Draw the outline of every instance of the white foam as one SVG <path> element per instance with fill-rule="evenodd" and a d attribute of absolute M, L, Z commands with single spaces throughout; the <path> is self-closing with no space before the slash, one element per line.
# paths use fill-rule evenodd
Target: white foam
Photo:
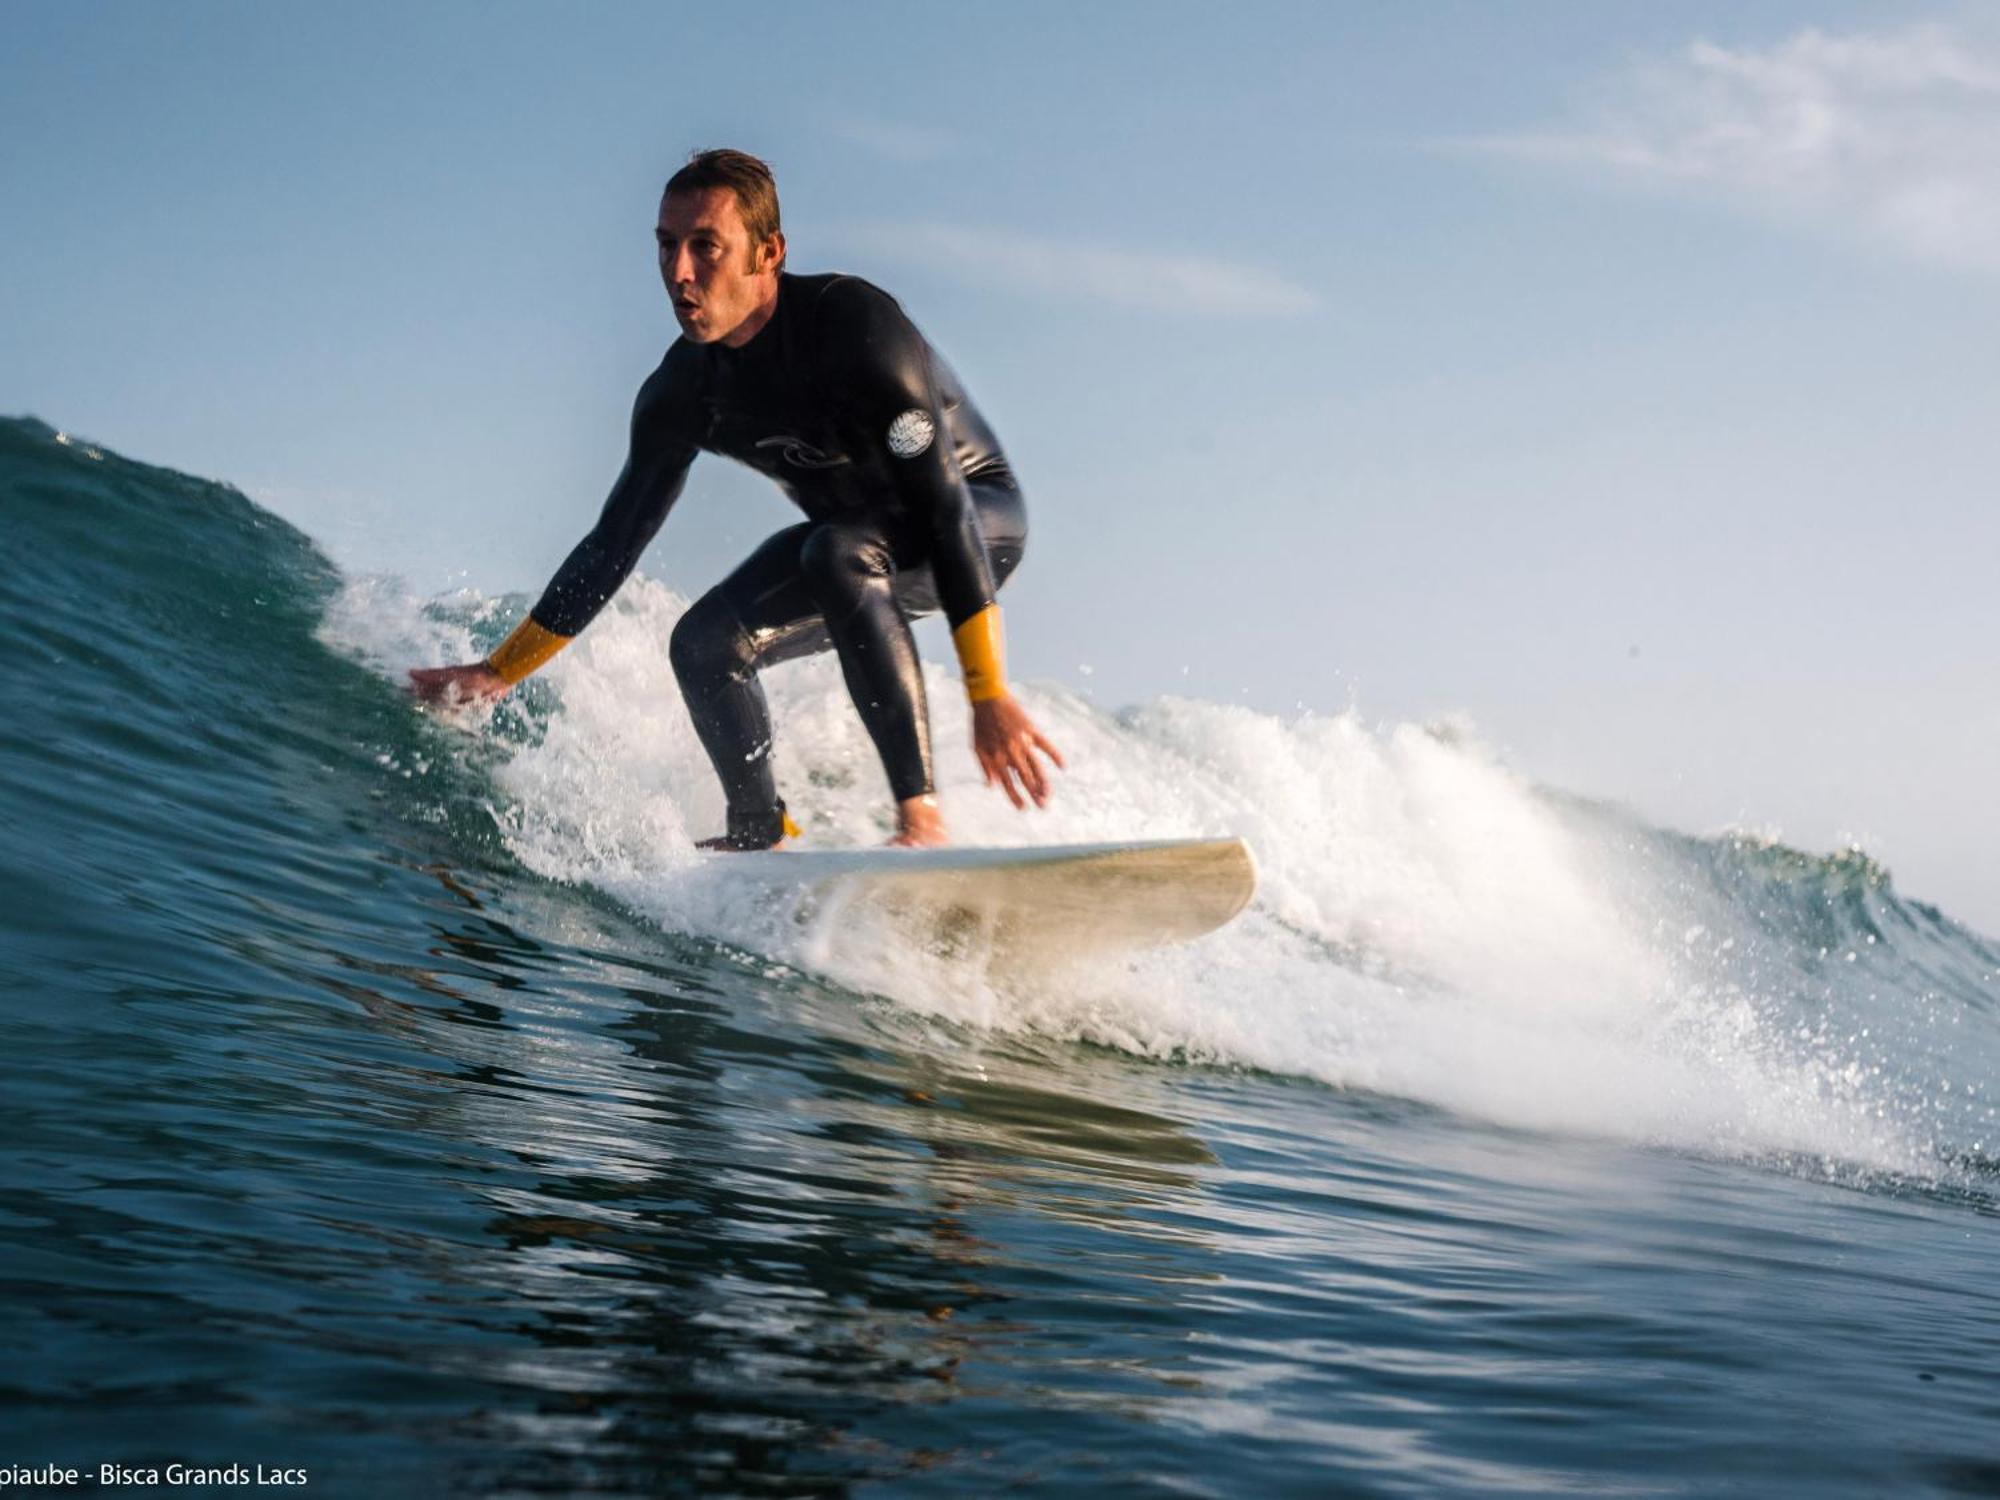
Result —
<path fill-rule="evenodd" d="M 327 607 L 315 634 L 324 645 L 399 678 L 403 667 L 473 659 L 479 654 L 472 631 L 504 614 L 505 604 L 468 589 L 430 602 L 415 594 L 404 580 L 393 575 L 367 574 L 347 577 Z"/>
<path fill-rule="evenodd" d="M 1925 1163 L 1855 1064 L 1807 1045 L 1690 956 L 1682 899 L 1609 829 L 1565 812 L 1498 762 L 1465 731 L 1368 727 L 1353 713 L 1288 720 L 1194 700 L 1161 700 L 1113 717 L 1062 691 L 1025 686 L 1022 700 L 1070 761 L 1051 809 L 1023 816 L 979 782 L 957 681 L 929 667 L 941 799 L 958 842 L 1020 844 L 1234 833 L 1251 841 L 1264 874 L 1258 902 L 1229 929 L 1188 947 L 1037 980 L 916 951 L 847 911 L 836 921 L 731 875 L 727 862 L 697 858 L 690 840 L 722 826 L 722 801 L 667 664 L 666 643 L 685 601 L 641 577 L 539 678 L 527 733 L 506 738 L 494 772 L 508 844 L 538 874 L 598 887 L 670 928 L 712 936 L 954 1022 L 1086 1039 L 1141 1053 L 1258 1067 L 1401 1096 L 1511 1124 L 1619 1136 L 1701 1150 L 1797 1152 L 1910 1171 Z M 778 783 L 816 845 L 879 843 L 891 825 L 882 770 L 829 656 L 768 671 Z M 498 634 L 492 602 L 462 595 L 424 612 L 380 581 L 361 580 L 330 613 L 327 638 L 397 671 L 416 657 L 470 653 L 473 629 Z"/>

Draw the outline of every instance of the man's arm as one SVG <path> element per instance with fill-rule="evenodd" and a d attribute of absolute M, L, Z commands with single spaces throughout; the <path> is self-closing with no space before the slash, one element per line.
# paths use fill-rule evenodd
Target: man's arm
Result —
<path fill-rule="evenodd" d="M 642 387 L 635 403 L 628 458 L 592 531 L 569 553 L 527 618 L 483 662 L 457 667 L 412 670 L 413 689 L 425 700 L 495 698 L 542 666 L 581 632 L 623 584 L 680 494 L 697 449 L 681 432 L 679 384 L 665 361 Z"/>
<path fill-rule="evenodd" d="M 856 440 L 884 451 L 900 497 L 912 513 L 927 518 L 931 533 L 930 565 L 973 709 L 974 751 L 989 785 L 997 782 L 1016 807 L 1045 803 L 1050 788 L 1037 752 L 1061 767 L 1062 757 L 1013 698 L 1005 678 L 1001 616 L 978 515 L 956 457 L 929 345 L 891 297 L 868 284 L 851 278 L 836 283 L 825 292 L 828 342 Z"/>
<path fill-rule="evenodd" d="M 825 292 L 826 337 L 834 366 L 833 388 L 841 391 L 853 439 L 883 453 L 901 498 L 910 512 L 927 520 L 931 534 L 930 562 L 941 605 L 967 673 L 968 691 L 976 702 L 1006 691 L 1000 670 L 998 613 L 991 570 L 977 514 L 955 454 L 928 344 L 892 298 L 865 282 L 849 278 L 836 283 Z M 977 648 L 968 662 L 968 643 Z"/>

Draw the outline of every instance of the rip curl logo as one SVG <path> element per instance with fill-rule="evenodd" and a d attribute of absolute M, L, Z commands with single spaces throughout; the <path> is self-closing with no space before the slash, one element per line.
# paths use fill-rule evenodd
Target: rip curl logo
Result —
<path fill-rule="evenodd" d="M 930 446 L 935 434 L 935 424 L 929 413 L 921 409 L 913 408 L 898 415 L 889 425 L 886 442 L 891 453 L 900 458 L 910 458 L 922 453 Z"/>
<path fill-rule="evenodd" d="M 851 462 L 846 456 L 826 453 L 801 439 L 786 434 L 757 440 L 754 446 L 760 449 L 778 448 L 784 461 L 794 466 L 813 469 L 825 469 L 845 465 Z"/>

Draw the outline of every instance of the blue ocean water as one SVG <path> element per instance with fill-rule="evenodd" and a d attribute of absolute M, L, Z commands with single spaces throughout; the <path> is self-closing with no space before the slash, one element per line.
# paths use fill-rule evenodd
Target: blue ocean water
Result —
<path fill-rule="evenodd" d="M 303 535 L 231 489 L 127 460 L 29 420 L 0 422 L 0 813 L 0 1099 L 0 1475 L 28 1493 L 41 1467 L 304 1469 L 314 1493 L 1461 1495 L 1982 1495 L 2000 1492 L 2000 1164 L 1992 1090 L 2000 1047 L 2000 946 L 1900 892 L 1866 856 L 1680 835 L 1522 781 L 1465 734 L 1166 701 L 1111 715 L 1052 689 L 1030 692 L 1074 765 L 1058 809 L 1033 824 L 990 804 L 944 723 L 945 794 L 962 838 L 999 843 L 1237 831 L 1265 869 L 1259 902 L 1230 930 L 1182 950 L 1028 975 L 975 954 L 931 955 L 741 883 L 685 851 L 720 815 L 660 649 L 682 600 L 641 578 L 559 663 L 488 721 L 423 718 L 395 685 L 399 667 L 491 643 L 524 601 L 413 598 L 393 579 L 342 577 Z M 830 663 L 772 673 L 781 780 L 824 844 L 879 838 L 879 776 Z"/>

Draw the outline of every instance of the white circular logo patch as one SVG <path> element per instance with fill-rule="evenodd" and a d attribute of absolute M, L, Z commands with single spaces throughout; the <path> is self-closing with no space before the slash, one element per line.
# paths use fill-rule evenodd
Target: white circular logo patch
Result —
<path fill-rule="evenodd" d="M 935 432 L 935 423 L 927 411 L 913 407 L 898 415 L 890 424 L 887 434 L 887 444 L 893 455 L 902 458 L 914 457 L 927 449 L 933 440 Z"/>

